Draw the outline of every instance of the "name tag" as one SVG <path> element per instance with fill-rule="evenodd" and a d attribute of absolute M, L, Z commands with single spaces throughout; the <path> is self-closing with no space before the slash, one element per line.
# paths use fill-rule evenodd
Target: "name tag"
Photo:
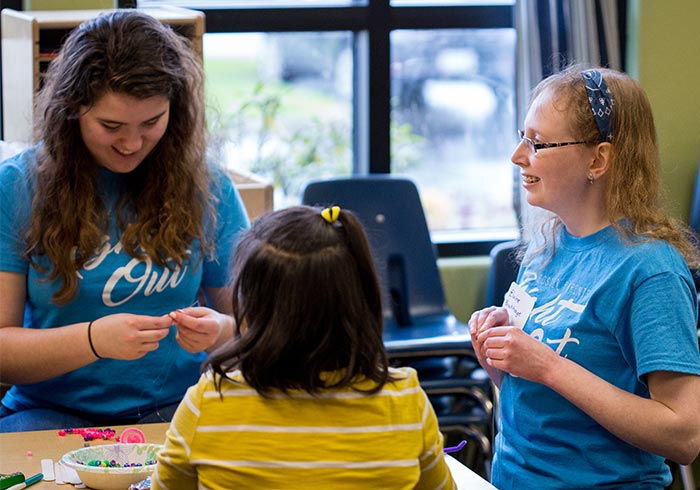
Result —
<path fill-rule="evenodd" d="M 504 301 L 503 306 L 508 310 L 511 324 L 519 328 L 523 328 L 534 306 L 536 298 L 530 295 L 526 292 L 517 284 L 513 282 L 504 297 Z"/>

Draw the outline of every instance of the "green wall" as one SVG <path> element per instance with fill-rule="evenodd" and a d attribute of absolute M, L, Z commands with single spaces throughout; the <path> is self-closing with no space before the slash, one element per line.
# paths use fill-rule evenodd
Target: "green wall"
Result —
<path fill-rule="evenodd" d="M 491 261 L 489 256 L 477 256 L 473 257 L 460 257 L 442 258 L 438 260 L 438 264 L 448 306 L 453 314 L 460 320 L 464 322 L 468 321 L 471 315 L 475 310 L 485 307 L 487 278 Z"/>
<path fill-rule="evenodd" d="M 663 179 L 669 211 L 682 220 L 688 220 L 691 194 L 698 162 L 700 158 L 700 2 L 696 0 L 632 0 L 630 4 L 630 51 L 628 59 L 629 72 L 641 83 L 648 95 L 653 108 L 659 141 Z"/>
<path fill-rule="evenodd" d="M 117 4 L 117 0 L 23 0 L 23 10 L 66 10 L 89 9 L 105 9 L 116 8 Z"/>
<path fill-rule="evenodd" d="M 691 196 L 700 155 L 700 2 L 696 0 L 630 0 L 628 72 L 642 84 L 648 95 L 654 112 L 660 149 L 663 181 L 667 196 L 668 210 L 681 220 L 688 221 Z M 700 483 L 700 458 L 693 465 L 696 483 Z M 674 466 L 675 477 L 671 490 L 679 490 L 683 487 Z"/>

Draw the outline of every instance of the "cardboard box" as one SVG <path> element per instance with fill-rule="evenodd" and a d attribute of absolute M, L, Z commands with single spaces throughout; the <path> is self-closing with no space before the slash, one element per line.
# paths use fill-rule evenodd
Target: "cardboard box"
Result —
<path fill-rule="evenodd" d="M 271 183 L 254 174 L 243 173 L 235 170 L 230 170 L 229 172 L 240 194 L 248 213 L 251 222 L 260 215 L 273 210 L 273 187 Z"/>

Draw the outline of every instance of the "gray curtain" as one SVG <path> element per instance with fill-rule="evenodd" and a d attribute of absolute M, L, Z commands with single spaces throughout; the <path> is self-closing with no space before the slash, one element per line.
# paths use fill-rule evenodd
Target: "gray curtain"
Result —
<path fill-rule="evenodd" d="M 517 65 L 516 115 L 519 128 L 526 113 L 531 91 L 540 80 L 572 63 L 602 66 L 624 71 L 627 6 L 627 0 L 516 0 L 515 10 L 517 35 Z M 514 173 L 514 205 L 518 221 L 521 227 L 529 211 L 522 195 L 519 170 L 516 166 Z"/>

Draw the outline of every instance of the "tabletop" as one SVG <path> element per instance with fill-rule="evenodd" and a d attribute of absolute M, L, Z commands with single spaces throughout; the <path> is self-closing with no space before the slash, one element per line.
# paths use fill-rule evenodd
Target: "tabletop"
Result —
<path fill-rule="evenodd" d="M 68 434 L 61 436 L 56 429 L 41 431 L 6 433 L 0 433 L 0 474 L 5 474 L 21 471 L 27 478 L 41 472 L 41 459 L 49 459 L 57 463 L 66 452 L 83 447 L 86 443 L 79 434 Z M 493 486 L 450 455 L 446 455 L 446 459 L 459 490 L 497 490 Z M 147 442 L 154 443 L 163 443 L 165 439 L 165 433 L 169 424 L 165 423 L 145 424 L 135 426 L 143 431 Z M 29 490 L 43 490 L 61 488 L 69 490 L 73 487 L 69 485 L 57 485 L 52 481 L 42 481 L 31 486 Z M 92 445 L 111 443 L 115 440 L 93 440 L 86 444 Z M 112 427 L 118 436 L 128 426 L 116 426 Z"/>
<path fill-rule="evenodd" d="M 57 430 L 8 433 L 0 433 L 0 474 L 7 474 L 19 471 L 23 473 L 26 478 L 41 472 L 41 459 L 49 459 L 58 462 L 63 455 L 72 450 L 84 447 L 86 443 L 79 434 L 67 434 L 63 436 L 59 435 Z M 165 432 L 170 424 L 164 423 L 157 424 L 146 424 L 135 426 L 143 431 L 147 442 L 154 443 L 165 443 Z M 71 485 L 57 485 L 51 481 L 42 481 L 28 488 L 32 490 L 40 490 L 62 488 L 66 490 L 72 489 Z M 115 443 L 117 441 L 113 440 L 95 440 L 87 443 L 91 445 Z M 118 436 L 127 426 L 116 426 L 112 427 Z"/>

